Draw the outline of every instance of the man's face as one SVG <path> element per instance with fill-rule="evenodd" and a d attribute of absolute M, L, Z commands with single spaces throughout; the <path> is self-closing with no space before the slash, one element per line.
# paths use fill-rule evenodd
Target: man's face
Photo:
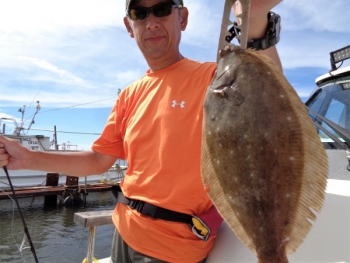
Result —
<path fill-rule="evenodd" d="M 171 13 L 169 16 L 161 17 L 155 17 L 151 12 L 148 17 L 142 20 L 131 20 L 125 17 L 124 22 L 131 37 L 134 37 L 141 51 L 146 59 L 154 59 L 161 58 L 165 56 L 171 56 L 179 53 L 179 45 L 181 37 L 181 31 L 185 30 L 187 23 L 187 9 L 184 8 L 181 13 L 180 13 L 178 8 L 173 8 Z M 141 0 L 136 6 L 150 7 L 161 2 L 166 2 L 163 0 Z"/>

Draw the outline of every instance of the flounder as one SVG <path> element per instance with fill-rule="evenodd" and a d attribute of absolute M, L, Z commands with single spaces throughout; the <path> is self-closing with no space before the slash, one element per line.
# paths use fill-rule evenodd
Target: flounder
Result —
<path fill-rule="evenodd" d="M 294 252 L 304 239 L 312 226 L 308 219 L 316 220 L 316 216 L 310 209 L 320 212 L 324 200 L 328 171 L 327 155 L 303 104 L 295 91 L 283 75 L 280 69 L 267 57 L 254 50 L 245 50 L 230 44 L 221 51 L 217 71 L 205 97 L 202 145 L 202 177 L 204 185 L 209 188 L 208 193 L 214 204 L 226 222 L 242 242 L 255 253 L 260 263 L 288 263 L 287 254 Z"/>

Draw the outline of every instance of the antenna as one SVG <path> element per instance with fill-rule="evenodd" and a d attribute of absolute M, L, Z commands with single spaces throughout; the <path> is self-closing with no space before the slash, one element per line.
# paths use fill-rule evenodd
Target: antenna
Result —
<path fill-rule="evenodd" d="M 30 129 L 32 125 L 32 124 L 36 123 L 34 121 L 36 115 L 41 108 L 40 103 L 40 101 L 36 101 L 37 102 L 36 109 L 36 110 L 33 116 L 29 126 L 27 129 L 27 130 L 31 130 Z M 22 119 L 23 121 L 23 116 Z"/>

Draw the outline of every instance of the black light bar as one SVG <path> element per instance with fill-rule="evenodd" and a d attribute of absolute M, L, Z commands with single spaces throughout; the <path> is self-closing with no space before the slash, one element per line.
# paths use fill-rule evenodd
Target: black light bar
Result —
<path fill-rule="evenodd" d="M 336 70 L 337 68 L 335 64 L 343 61 L 349 58 L 350 58 L 350 45 L 348 46 L 347 46 L 338 50 L 331 52 L 330 53 L 330 58 L 332 70 Z"/>
<path fill-rule="evenodd" d="M 342 88 L 345 90 L 350 90 L 350 82 L 346 83 L 341 84 Z"/>

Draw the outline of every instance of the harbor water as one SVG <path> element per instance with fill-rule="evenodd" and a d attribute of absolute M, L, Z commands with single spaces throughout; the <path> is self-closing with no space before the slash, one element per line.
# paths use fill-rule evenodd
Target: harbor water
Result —
<path fill-rule="evenodd" d="M 44 208 L 44 197 L 26 198 L 22 198 L 18 199 L 25 221 L 35 248 L 39 263 L 81 263 L 86 256 L 88 244 L 89 229 L 73 223 L 74 213 L 79 212 L 105 210 L 110 210 L 115 208 L 115 199 L 110 191 L 107 192 L 88 193 L 86 207 L 74 208 L 56 207 Z M 0 263 L 19 263 L 23 262 L 30 263 L 35 262 L 34 258 L 31 252 L 28 240 L 24 245 L 25 249 L 21 249 L 21 244 L 24 237 L 24 228 L 15 203 L 13 200 L 8 199 L 4 200 L 0 200 Z M 112 238 L 114 230 L 114 225 L 112 225 L 98 227 L 96 232 L 95 253 L 95 258 L 105 258 L 110 256 Z"/>

